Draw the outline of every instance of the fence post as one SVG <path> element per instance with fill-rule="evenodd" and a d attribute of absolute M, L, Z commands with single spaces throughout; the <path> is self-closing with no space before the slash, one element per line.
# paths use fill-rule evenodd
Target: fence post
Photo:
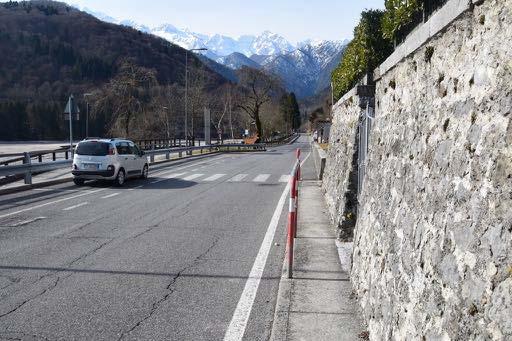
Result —
<path fill-rule="evenodd" d="M 27 184 L 31 185 L 32 183 L 32 174 L 30 168 L 24 175 L 24 183 Z M 24 156 L 23 164 L 30 165 L 31 163 L 31 158 L 29 153 L 25 151 Z"/>

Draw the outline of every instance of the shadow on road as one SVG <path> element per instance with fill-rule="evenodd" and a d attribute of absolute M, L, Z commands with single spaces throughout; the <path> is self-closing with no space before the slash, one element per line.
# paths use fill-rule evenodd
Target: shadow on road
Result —
<path fill-rule="evenodd" d="M 80 269 L 57 267 L 41 267 L 19 266 L 4 266 L 0 265 L 0 270 L 23 271 L 50 271 L 58 273 L 62 272 L 99 274 L 114 275 L 144 276 L 157 277 L 179 277 L 202 278 L 236 279 L 247 279 L 246 276 L 219 275 L 197 274 L 171 273 L 164 272 L 126 271 L 115 270 L 93 269 Z M 260 278 L 263 280 L 279 280 L 281 276 L 268 276 Z"/>

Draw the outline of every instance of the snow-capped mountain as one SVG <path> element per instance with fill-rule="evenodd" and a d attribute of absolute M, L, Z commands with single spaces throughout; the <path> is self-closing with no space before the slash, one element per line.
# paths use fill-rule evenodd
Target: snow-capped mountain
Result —
<path fill-rule="evenodd" d="M 336 41 L 306 40 L 293 45 L 280 35 L 267 31 L 257 35 L 245 35 L 235 38 L 219 34 L 210 35 L 193 32 L 187 29 L 180 29 L 170 24 L 166 24 L 152 28 L 142 25 L 130 20 L 120 21 L 102 13 L 93 11 L 87 8 L 81 8 L 85 11 L 101 20 L 131 27 L 140 31 L 158 36 L 187 49 L 205 48 L 209 50 L 202 53 L 201 59 L 211 68 L 215 69 L 229 79 L 233 80 L 235 76 L 233 71 L 245 66 L 264 69 L 279 76 L 288 90 L 293 91 L 301 98 L 311 96 L 329 86 L 331 72 L 338 64 L 348 41 Z"/>
<path fill-rule="evenodd" d="M 281 78 L 286 88 L 296 93 L 297 97 L 303 98 L 311 96 L 321 91 L 330 85 L 330 74 L 339 63 L 342 57 L 346 43 L 333 41 L 317 41 L 303 45 L 299 48 L 291 52 L 274 56 L 267 58 L 263 61 L 263 68 L 269 72 L 276 74 Z"/>
<path fill-rule="evenodd" d="M 234 52 L 227 56 L 215 58 L 216 62 L 234 70 L 240 69 L 245 66 L 258 69 L 261 68 L 261 65 L 243 54 L 238 52 Z"/>

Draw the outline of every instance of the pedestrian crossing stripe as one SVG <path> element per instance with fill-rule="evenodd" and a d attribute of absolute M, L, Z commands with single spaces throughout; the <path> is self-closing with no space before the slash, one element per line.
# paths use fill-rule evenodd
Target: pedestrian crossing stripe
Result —
<path fill-rule="evenodd" d="M 238 174 L 236 175 L 227 181 L 230 182 L 239 182 L 244 180 L 248 175 L 249 174 Z"/>
<path fill-rule="evenodd" d="M 256 176 L 253 180 L 253 182 L 266 182 L 270 176 L 270 174 L 260 174 Z"/>
<path fill-rule="evenodd" d="M 209 182 L 217 180 L 227 175 L 225 174 L 215 174 L 211 176 L 204 179 L 203 181 L 205 181 Z"/>

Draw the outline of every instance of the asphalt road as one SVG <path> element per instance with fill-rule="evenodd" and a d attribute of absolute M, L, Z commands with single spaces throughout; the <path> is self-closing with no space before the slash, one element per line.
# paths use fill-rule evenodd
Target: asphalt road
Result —
<path fill-rule="evenodd" d="M 300 146 L 304 158 L 311 149 L 302 136 L 296 143 L 270 149 L 266 152 L 222 154 L 191 160 L 185 163 L 162 165 L 152 170 L 148 180 L 131 180 L 122 189 L 95 182 L 80 188 L 67 184 L 15 194 L 0 196 L 0 339 L 47 340 L 222 340 L 241 307 L 250 313 L 247 324 L 243 324 L 242 334 L 246 340 L 267 340 L 270 334 L 285 247 L 286 203 L 282 211 L 276 208 L 284 195 L 287 177 L 295 158 L 294 151 Z M 273 215 L 277 215 L 277 225 L 253 303 L 248 309 L 246 303 L 251 301 L 243 293 L 256 260 L 261 254 Z M 304 176 L 313 173 L 311 157 L 305 165 Z"/>

